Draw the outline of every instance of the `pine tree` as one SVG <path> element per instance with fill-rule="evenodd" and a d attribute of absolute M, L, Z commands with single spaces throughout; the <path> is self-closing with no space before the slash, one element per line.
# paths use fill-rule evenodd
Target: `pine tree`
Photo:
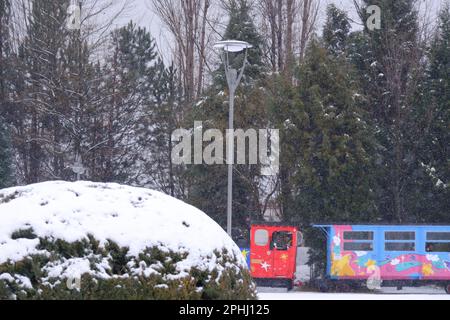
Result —
<path fill-rule="evenodd" d="M 262 39 L 257 29 L 251 14 L 251 8 L 248 0 L 229 0 L 227 7 L 227 11 L 229 16 L 229 21 L 223 36 L 223 40 L 235 40 L 244 41 L 250 43 L 253 47 L 248 53 L 246 70 L 242 81 L 243 85 L 250 84 L 261 78 L 265 68 L 262 62 Z M 243 66 L 244 53 L 230 54 L 230 60 L 234 69 L 239 69 Z M 216 75 L 215 84 L 221 88 L 226 85 L 226 83 L 223 66 L 214 74 Z"/>
<path fill-rule="evenodd" d="M 374 180 L 370 173 L 373 165 L 370 157 L 374 142 L 370 133 L 370 129 L 365 121 L 366 115 L 360 108 L 358 97 L 358 87 L 353 79 L 351 67 L 342 60 L 336 60 L 328 55 L 326 50 L 315 41 L 310 45 L 299 75 L 299 86 L 293 96 L 290 114 L 280 113 L 285 139 L 282 157 L 286 157 L 292 174 L 292 203 L 289 210 L 285 212 L 287 220 L 294 221 L 307 225 L 315 221 L 365 221 L 376 217 L 373 189 Z"/>
<path fill-rule="evenodd" d="M 450 139 L 448 127 L 450 122 L 450 4 L 449 4 L 441 11 L 438 33 L 432 45 L 430 52 L 430 66 L 427 73 L 429 90 L 435 109 L 433 111 L 434 118 L 431 127 L 429 146 L 431 147 L 430 154 L 434 162 L 433 166 L 442 172 L 442 180 L 448 183 L 450 176 L 450 169 L 448 165 L 448 159 L 449 149 L 448 142 Z M 427 96 L 426 100 L 430 101 Z"/>
<path fill-rule="evenodd" d="M 379 220 L 374 191 L 376 184 L 373 158 L 376 143 L 367 120 L 368 116 L 362 107 L 363 103 L 355 73 L 345 57 L 338 58 L 330 53 L 328 46 L 315 40 L 307 48 L 304 62 L 301 66 L 297 76 L 298 84 L 294 86 L 282 79 L 275 83 L 272 95 L 272 117 L 277 121 L 275 126 L 281 129 L 281 166 L 287 169 L 288 174 L 281 188 L 280 200 L 283 206 L 283 217 L 286 222 L 301 225 L 306 237 L 308 246 L 312 248 L 310 262 L 315 264 L 319 274 L 326 258 L 322 239 L 309 227 L 314 223 L 365 223 Z"/>
<path fill-rule="evenodd" d="M 19 92 L 18 115 L 19 120 L 15 125 L 22 135 L 19 139 L 14 140 L 19 142 L 16 146 L 19 151 L 21 162 L 20 168 L 22 179 L 27 183 L 32 183 L 44 180 L 55 179 L 66 179 L 71 171 L 66 168 L 67 145 L 72 141 L 64 124 L 71 123 L 71 114 L 70 93 L 75 91 L 73 87 L 68 87 L 68 82 L 71 75 L 66 72 L 67 52 L 70 41 L 70 34 L 66 27 L 67 9 L 70 0 L 58 1 L 33 0 L 31 4 L 31 13 L 25 18 L 28 20 L 26 34 L 19 48 L 19 71 L 15 80 Z"/>
<path fill-rule="evenodd" d="M 408 189 L 409 201 L 412 205 L 409 209 L 416 220 L 425 223 L 448 222 L 449 202 L 448 204 L 449 194 L 448 182 L 450 178 L 450 169 L 448 163 L 449 145 L 450 138 L 448 129 L 450 124 L 450 8 L 448 4 L 441 12 L 437 33 L 431 45 L 428 56 L 429 64 L 420 87 L 420 93 L 417 97 L 418 110 L 414 113 L 417 125 L 423 130 L 419 140 L 416 164 L 413 174 L 414 179 Z"/>
<path fill-rule="evenodd" d="M 186 169 L 182 166 L 176 166 L 172 161 L 172 152 L 174 145 L 172 138 L 172 133 L 181 127 L 181 120 L 183 101 L 182 86 L 177 75 L 177 71 L 173 65 L 167 67 L 159 57 L 154 68 L 154 77 L 152 81 L 151 91 L 154 99 L 152 103 L 145 109 L 145 115 L 142 119 L 142 125 L 137 132 L 140 143 L 144 144 L 146 150 L 142 155 L 141 161 L 144 163 L 144 173 L 140 175 L 138 184 L 148 186 L 164 192 L 172 196 L 183 199 L 185 195 L 184 174 Z"/>
<path fill-rule="evenodd" d="M 12 50 L 12 37 L 11 39 L 12 18 L 11 1 L 7 0 L 2 0 L 0 3 L 0 117 L 3 116 L 5 121 L 11 120 L 11 115 L 14 111 L 13 100 L 14 91 L 13 88 L 18 84 L 13 83 L 14 75 L 16 71 L 16 64 L 15 57 Z"/>
<path fill-rule="evenodd" d="M 328 50 L 333 54 L 337 56 L 342 54 L 347 50 L 348 40 L 351 28 L 350 20 L 345 12 L 337 8 L 334 4 L 330 4 L 327 8 L 327 17 L 325 25 L 323 31 L 323 40 Z"/>
<path fill-rule="evenodd" d="M 0 3 L 0 103 L 3 103 L 4 99 L 6 99 L 6 71 L 8 68 L 7 58 L 9 51 L 9 32 L 10 14 L 11 16 L 10 7 L 10 0 L 2 0 Z"/>
<path fill-rule="evenodd" d="M 415 141 L 419 141 L 421 134 L 415 122 L 414 115 L 417 105 L 414 99 L 419 85 L 423 52 L 419 42 L 418 31 L 418 19 L 413 0 L 382 0 L 372 1 L 366 0 L 364 6 L 377 5 L 381 8 L 382 18 L 382 29 L 372 31 L 367 28 L 361 33 L 352 34 L 349 48 L 351 57 L 359 72 L 359 77 L 366 101 L 367 111 L 371 113 L 370 122 L 378 142 L 377 153 L 371 156 L 377 161 L 378 185 L 376 189 L 378 206 L 382 219 L 388 222 L 406 222 L 414 219 L 407 210 L 411 204 L 407 201 L 408 185 L 414 184 L 413 175 L 417 162 L 417 146 Z M 368 15 L 362 10 L 362 21 L 367 21 Z"/>
<path fill-rule="evenodd" d="M 450 141 L 448 126 L 450 121 L 450 4 L 442 10 L 440 17 L 439 33 L 432 47 L 431 54 L 431 67 L 428 75 L 430 80 L 431 88 L 431 92 L 436 100 L 437 109 L 435 112 L 435 117 L 432 129 L 432 136 L 436 139 L 432 145 L 439 145 L 433 153 L 433 158 L 438 168 L 444 170 L 443 180 L 448 182 L 450 178 L 449 166 L 445 156 L 449 154 L 449 147 L 447 142 Z"/>
<path fill-rule="evenodd" d="M 144 152 L 146 131 L 143 135 L 145 140 L 138 133 L 144 117 L 150 117 L 149 111 L 153 103 L 153 83 L 155 75 L 155 69 L 156 57 L 154 40 L 145 28 L 137 27 L 135 23 L 131 22 L 126 26 L 115 30 L 111 33 L 110 52 L 105 65 L 101 66 L 103 76 L 102 90 L 99 94 L 103 100 L 96 120 L 100 136 L 104 143 L 97 147 L 91 155 L 94 167 L 90 168 L 93 181 L 108 181 L 133 184 L 140 180 L 140 175 L 145 174 L 145 169 L 140 160 Z"/>
<path fill-rule="evenodd" d="M 10 93 L 11 91 L 11 73 L 13 68 L 11 64 L 10 32 L 11 4 L 9 0 L 1 0 L 0 3 L 0 189 L 11 186 L 13 178 L 12 174 L 12 148 L 9 134 L 9 130 L 6 124 L 7 123 L 3 116 L 8 116 L 11 105 Z"/>
<path fill-rule="evenodd" d="M 12 155 L 11 145 L 9 137 L 8 130 L 2 118 L 0 116 L 0 189 L 12 186 L 12 169 L 11 165 Z"/>
<path fill-rule="evenodd" d="M 298 87 L 294 85 L 284 77 L 274 77 L 269 81 L 267 86 L 268 94 L 267 98 L 268 106 L 268 117 L 273 127 L 280 130 L 280 145 L 281 152 L 280 156 L 279 189 L 276 198 L 283 221 L 293 220 L 292 217 L 298 215 L 297 209 L 294 205 L 294 199 L 295 195 L 293 191 L 295 182 L 293 178 L 296 171 L 295 164 L 299 154 L 300 143 L 299 143 L 297 127 L 293 123 L 294 119 L 302 117 L 303 104 L 298 94 Z"/>

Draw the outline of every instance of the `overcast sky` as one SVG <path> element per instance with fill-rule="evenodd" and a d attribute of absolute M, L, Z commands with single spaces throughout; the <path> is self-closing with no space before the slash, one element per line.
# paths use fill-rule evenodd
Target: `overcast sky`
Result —
<path fill-rule="evenodd" d="M 167 30 L 163 27 L 158 19 L 152 11 L 150 5 L 150 0 L 128 0 L 130 5 L 125 14 L 118 22 L 119 26 L 128 23 L 131 19 L 140 25 L 149 29 L 156 40 L 161 54 L 166 58 L 168 58 L 167 51 L 170 40 L 167 36 L 168 34 Z M 326 6 L 330 3 L 335 3 L 340 8 L 346 11 L 351 19 L 358 21 L 358 18 L 354 9 L 353 0 L 321 0 L 321 21 L 320 25 L 322 25 L 325 17 Z M 427 13 L 434 17 L 446 0 L 420 0 L 423 11 L 427 4 L 428 7 Z"/>
<path fill-rule="evenodd" d="M 151 0 L 132 0 L 132 4 L 130 6 L 127 10 L 127 12 L 120 21 L 121 23 L 125 23 L 131 19 L 132 19 L 140 25 L 146 27 L 150 29 L 154 37 L 157 38 L 166 31 L 162 29 L 158 20 L 158 19 L 152 11 L 150 4 Z M 330 3 L 336 3 L 337 6 L 347 11 L 352 18 L 357 19 L 357 17 L 354 11 L 353 0 L 320 0 L 323 14 L 324 16 L 326 7 Z"/>

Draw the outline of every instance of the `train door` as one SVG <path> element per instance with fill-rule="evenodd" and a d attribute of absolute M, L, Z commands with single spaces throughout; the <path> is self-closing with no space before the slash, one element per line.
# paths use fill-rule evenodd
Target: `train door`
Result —
<path fill-rule="evenodd" d="M 297 249 L 295 245 L 294 233 L 289 231 L 275 231 L 272 235 L 271 248 L 270 248 L 273 253 L 274 271 L 274 277 L 291 278 L 292 276 L 293 270 L 292 266 L 295 265 L 294 259 L 296 255 L 293 251 Z"/>

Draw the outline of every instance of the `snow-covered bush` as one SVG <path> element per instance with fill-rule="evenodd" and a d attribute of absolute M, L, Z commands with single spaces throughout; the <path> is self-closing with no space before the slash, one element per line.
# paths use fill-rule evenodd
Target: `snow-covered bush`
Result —
<path fill-rule="evenodd" d="M 255 299 L 255 287 L 239 249 L 223 230 L 202 212 L 180 201 L 155 191 L 112 184 L 104 184 L 85 182 L 72 183 L 64 182 L 49 182 L 29 186 L 0 190 L 0 299 Z"/>

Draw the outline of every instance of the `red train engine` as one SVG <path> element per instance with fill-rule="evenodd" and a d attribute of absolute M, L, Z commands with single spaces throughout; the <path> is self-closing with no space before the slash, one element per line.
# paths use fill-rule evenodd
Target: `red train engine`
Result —
<path fill-rule="evenodd" d="M 250 236 L 250 258 L 249 264 L 252 275 L 258 285 L 263 286 L 285 286 L 289 289 L 293 289 L 295 277 L 297 256 L 297 248 L 301 240 L 301 236 L 296 227 L 263 224 L 252 226 Z"/>

